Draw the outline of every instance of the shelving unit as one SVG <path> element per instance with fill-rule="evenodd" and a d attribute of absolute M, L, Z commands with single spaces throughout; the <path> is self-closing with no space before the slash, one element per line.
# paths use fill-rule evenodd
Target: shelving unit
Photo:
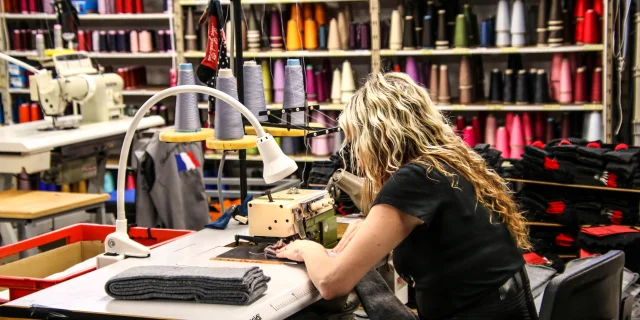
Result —
<path fill-rule="evenodd" d="M 171 18 L 173 14 L 163 13 L 143 13 L 139 14 L 81 14 L 77 17 L 82 21 L 124 20 L 162 20 Z M 4 17 L 8 20 L 56 20 L 56 14 L 34 13 L 23 14 L 21 13 L 0 13 L 0 17 Z"/>
<path fill-rule="evenodd" d="M 314 51 L 302 50 L 298 51 L 262 51 L 258 52 L 252 51 L 246 51 L 243 53 L 243 57 L 248 58 L 276 58 L 299 57 L 367 57 L 371 56 L 371 50 L 333 50 L 329 51 L 321 50 Z M 203 58 L 206 53 L 199 51 L 195 52 L 186 52 L 184 55 L 185 58 Z"/>
<path fill-rule="evenodd" d="M 583 185 L 573 184 L 566 184 L 551 182 L 532 180 L 519 179 L 507 178 L 506 181 L 533 184 L 564 187 L 575 188 L 587 189 L 603 191 L 623 192 L 630 193 L 640 193 L 640 189 L 634 189 L 614 188 L 594 186 Z"/>
<path fill-rule="evenodd" d="M 570 111 L 600 111 L 604 108 L 602 104 L 590 104 L 568 105 L 555 104 L 535 105 L 521 105 L 499 104 L 470 104 L 466 105 L 462 104 L 453 104 L 447 105 L 437 104 L 437 109 L 444 111 L 523 111 L 557 111 L 561 112 Z"/>
<path fill-rule="evenodd" d="M 601 44 L 594 44 L 592 45 L 576 45 L 557 47 L 517 47 L 487 48 L 462 48 L 440 49 L 399 50 L 382 49 L 379 54 L 382 56 L 439 56 L 462 55 L 487 55 L 510 54 L 514 54 L 518 53 L 523 54 L 548 54 L 559 53 L 582 52 L 602 52 L 605 46 Z"/>
<path fill-rule="evenodd" d="M 342 104 L 320 103 L 310 103 L 310 105 L 318 105 L 320 106 L 320 110 L 329 111 L 338 111 L 343 110 L 344 105 Z M 267 107 L 269 109 L 280 109 L 282 108 L 282 104 L 268 104 Z M 199 109 L 208 109 L 208 103 L 204 102 L 200 102 L 198 105 Z"/>
<path fill-rule="evenodd" d="M 246 0 L 242 2 L 243 5 L 262 4 L 281 4 L 304 3 L 322 3 L 345 2 L 367 2 L 367 0 Z M 208 2 L 208 0 L 182 0 L 178 1 L 180 6 L 187 6 L 206 5 Z M 230 5 L 230 0 L 221 0 L 221 5 Z"/>

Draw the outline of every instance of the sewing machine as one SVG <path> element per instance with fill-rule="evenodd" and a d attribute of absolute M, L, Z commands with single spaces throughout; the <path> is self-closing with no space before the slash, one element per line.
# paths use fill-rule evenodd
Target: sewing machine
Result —
<path fill-rule="evenodd" d="M 50 71 L 30 76 L 30 91 L 32 100 L 40 102 L 43 113 L 47 116 L 53 117 L 54 128 L 56 128 L 56 118 L 63 115 L 69 102 L 77 103 L 81 109 L 83 123 L 103 122 L 122 117 L 124 108 L 122 92 L 125 83 L 119 75 L 112 73 L 99 74 L 97 69 L 92 66 L 90 58 L 84 53 L 70 53 L 66 54 L 58 54 L 53 56 L 54 65 L 58 78 L 54 80 Z"/>
<path fill-rule="evenodd" d="M 332 248 L 337 242 L 336 218 L 333 205 L 334 201 L 325 190 L 313 190 L 292 188 L 263 196 L 250 201 L 248 206 L 249 226 L 249 235 L 256 237 L 281 238 L 295 238 L 312 240 L 321 243 L 324 247 Z"/>

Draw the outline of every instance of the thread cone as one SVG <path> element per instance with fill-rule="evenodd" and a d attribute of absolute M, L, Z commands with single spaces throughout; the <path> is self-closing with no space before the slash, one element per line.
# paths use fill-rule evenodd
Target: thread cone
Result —
<path fill-rule="evenodd" d="M 588 99 L 589 99 L 587 91 L 586 67 L 578 68 L 575 76 L 574 93 L 574 100 L 576 104 L 580 104 L 587 103 Z"/>
<path fill-rule="evenodd" d="M 189 51 L 193 51 L 197 50 L 197 37 L 195 33 L 194 21 L 193 12 L 193 7 L 189 7 L 187 11 L 187 15 L 186 22 L 187 26 L 186 31 L 185 38 L 187 41 L 187 50 Z"/>
<path fill-rule="evenodd" d="M 468 35 L 467 24 L 464 14 L 459 14 L 456 18 L 455 31 L 454 42 L 454 46 L 458 48 L 465 48 L 469 46 L 468 39 L 469 33 Z"/>
<path fill-rule="evenodd" d="M 562 103 L 571 103 L 573 98 L 573 87 L 571 77 L 571 73 L 568 59 L 563 59 L 561 67 L 560 84 L 560 90 L 558 102 Z"/>
<path fill-rule="evenodd" d="M 425 15 L 423 19 L 423 24 L 422 43 L 422 47 L 427 49 L 434 48 L 434 39 L 433 35 L 434 31 L 433 26 L 433 17 L 429 15 Z"/>
<path fill-rule="evenodd" d="M 329 50 L 340 50 L 340 37 L 338 29 L 338 23 L 336 19 L 331 19 L 329 27 L 328 45 L 327 43 L 327 45 Z"/>
<path fill-rule="evenodd" d="M 535 86 L 534 97 L 534 103 L 540 104 L 549 103 L 549 87 L 548 82 L 547 75 L 544 69 L 541 69 L 537 71 Z"/>
<path fill-rule="evenodd" d="M 323 3 L 315 3 L 315 20 L 318 26 L 325 25 L 328 23 L 326 9 L 326 5 Z"/>
<path fill-rule="evenodd" d="M 405 73 L 406 73 L 412 78 L 414 82 L 419 83 L 419 78 L 418 71 L 415 59 L 414 57 L 407 57 L 406 60 L 405 69 Z"/>
<path fill-rule="evenodd" d="M 526 45 L 526 39 L 525 35 L 526 31 L 526 25 L 524 3 L 520 0 L 516 0 L 513 5 L 512 15 L 511 20 L 511 30 L 510 28 L 511 36 L 511 46 L 516 47 L 522 47 Z"/>
<path fill-rule="evenodd" d="M 535 140 L 539 141 L 543 141 L 545 137 L 545 120 L 543 112 L 536 112 L 535 116 L 534 135 Z"/>
<path fill-rule="evenodd" d="M 459 80 L 460 102 L 462 104 L 469 104 L 474 102 L 474 91 L 473 93 L 474 85 L 474 81 L 471 70 L 468 56 L 463 56 L 460 65 Z"/>
<path fill-rule="evenodd" d="M 273 94 L 272 92 L 273 88 L 271 74 L 269 68 L 269 63 L 267 60 L 263 60 L 261 63 L 262 72 L 262 76 L 264 88 L 265 101 L 268 103 L 272 103 L 273 101 Z"/>
<path fill-rule="evenodd" d="M 463 116 L 459 115 L 456 119 L 456 131 L 460 133 L 462 133 L 462 132 L 466 126 L 466 124 L 465 120 Z"/>
<path fill-rule="evenodd" d="M 477 116 L 473 116 L 475 117 L 472 117 L 471 125 L 473 129 L 475 140 L 476 143 L 482 143 L 482 138 L 480 125 L 480 121 L 478 117 Z"/>
<path fill-rule="evenodd" d="M 528 112 L 524 112 L 522 116 L 522 121 L 523 129 L 525 144 L 527 145 L 531 145 L 533 141 L 533 135 L 532 124 L 530 116 Z"/>
<path fill-rule="evenodd" d="M 564 113 L 562 116 L 561 138 L 571 138 L 570 117 L 568 113 Z"/>
<path fill-rule="evenodd" d="M 473 14 L 471 6 L 468 4 L 463 5 L 463 15 L 465 19 L 466 26 L 468 30 L 467 31 L 468 45 L 472 47 L 479 45 L 479 34 L 477 16 Z M 456 29 L 457 27 L 457 20 L 456 22 Z M 457 35 L 457 30 L 456 33 Z"/>
<path fill-rule="evenodd" d="M 463 129 L 463 140 L 467 145 L 467 146 L 471 147 L 475 146 L 476 142 L 475 132 L 474 131 L 473 127 L 469 126 Z"/>
<path fill-rule="evenodd" d="M 601 43 L 599 30 L 598 25 L 598 21 L 599 19 L 597 15 L 594 10 L 588 10 L 585 17 L 584 22 L 584 29 L 583 36 L 584 43 L 589 44 Z"/>
<path fill-rule="evenodd" d="M 340 42 L 340 46 L 342 50 L 347 50 L 348 48 L 348 26 L 344 12 L 340 12 L 338 15 L 338 30 Z"/>
<path fill-rule="evenodd" d="M 493 20 L 492 19 L 488 19 L 483 21 L 482 21 L 481 25 L 480 36 L 480 46 L 483 47 L 491 47 L 495 45 L 495 36 Z"/>
<path fill-rule="evenodd" d="M 318 96 L 316 86 L 315 77 L 314 75 L 313 66 L 309 64 L 309 65 L 306 66 L 306 89 L 307 95 L 306 95 L 308 103 L 309 102 L 318 102 Z"/>
<path fill-rule="evenodd" d="M 342 93 L 342 87 L 341 85 L 342 75 L 339 69 L 335 69 L 333 73 L 333 77 L 331 91 L 331 97 L 332 103 L 337 104 L 341 103 Z"/>
<path fill-rule="evenodd" d="M 440 82 L 438 88 L 438 95 L 439 93 L 438 101 L 441 103 L 450 103 L 451 99 L 450 92 L 449 80 L 448 75 L 448 69 L 446 65 L 441 65 L 440 68 L 440 73 L 439 78 Z"/>
<path fill-rule="evenodd" d="M 394 50 L 402 50 L 402 25 L 400 13 L 396 10 L 392 10 L 391 21 L 390 34 L 389 45 L 389 49 Z"/>
<path fill-rule="evenodd" d="M 524 147 L 525 143 L 523 135 L 523 128 L 520 116 L 516 114 L 513 119 L 512 128 L 511 132 L 509 132 L 510 140 L 510 158 L 521 159 L 522 157 L 522 153 L 524 153 Z"/>
<path fill-rule="evenodd" d="M 551 0 L 551 5 L 549 18 L 548 25 L 548 44 L 553 47 L 562 45 L 564 40 L 564 23 L 563 12 L 560 0 Z"/>
<path fill-rule="evenodd" d="M 502 153 L 502 157 L 504 158 L 508 158 L 510 157 L 507 132 L 505 127 L 499 127 L 496 132 L 496 138 L 495 149 L 501 151 Z"/>
<path fill-rule="evenodd" d="M 298 22 L 295 20 L 289 20 L 287 26 L 287 37 L 286 42 L 287 50 L 293 51 L 294 50 L 302 50 L 302 37 L 301 39 L 302 32 L 298 28 Z"/>
<path fill-rule="evenodd" d="M 501 47 L 508 47 L 510 44 L 510 27 L 509 4 L 509 0 L 500 0 L 498 4 L 496 23 L 496 46 Z"/>
<path fill-rule="evenodd" d="M 504 103 L 514 103 L 515 101 L 515 80 L 516 82 L 515 76 L 512 69 L 507 69 L 504 74 L 503 89 L 503 99 Z"/>
<path fill-rule="evenodd" d="M 522 105 L 529 104 L 529 90 L 528 75 L 526 70 L 519 70 L 516 81 L 516 103 Z"/>
<path fill-rule="evenodd" d="M 405 17 L 404 27 L 403 44 L 403 49 L 408 50 L 416 49 L 415 32 L 415 25 L 413 17 L 409 15 Z"/>
<path fill-rule="evenodd" d="M 341 92 L 341 99 L 342 103 L 348 103 L 355 92 L 355 85 L 352 68 L 350 63 L 347 59 L 343 63 L 342 69 Z"/>
<path fill-rule="evenodd" d="M 602 103 L 602 68 L 595 68 L 593 74 L 591 82 L 592 86 L 591 87 L 591 102 L 594 103 Z"/>
<path fill-rule="evenodd" d="M 503 80 L 502 82 L 503 77 L 502 72 L 498 69 L 493 69 L 491 73 L 490 84 L 489 94 L 489 98 L 490 102 L 495 103 L 499 103 L 503 102 L 502 96 L 503 86 Z"/>
<path fill-rule="evenodd" d="M 274 66 L 273 89 L 274 87 L 274 103 L 281 104 L 284 102 L 284 97 L 285 75 L 285 71 L 284 62 L 281 58 L 275 61 Z"/>
<path fill-rule="evenodd" d="M 484 141 L 485 143 L 490 145 L 492 148 L 496 146 L 496 118 L 491 114 L 489 114 L 486 119 L 485 126 L 485 136 Z"/>
<path fill-rule="evenodd" d="M 436 102 L 439 98 L 438 94 L 439 78 L 439 68 L 437 64 L 432 64 L 431 68 L 429 86 L 429 94 L 432 101 Z"/>
<path fill-rule="evenodd" d="M 308 50 L 314 50 L 318 48 L 318 32 L 317 28 L 316 23 L 315 21 L 311 19 L 307 19 L 305 22 L 305 27 L 304 38 L 305 36 L 304 48 Z"/>
<path fill-rule="evenodd" d="M 255 8 L 251 5 L 249 12 L 248 24 L 247 37 L 248 46 L 250 51 L 259 51 L 261 46 L 261 33 L 259 29 L 255 14 Z"/>
<path fill-rule="evenodd" d="M 449 42 L 447 36 L 446 10 L 439 10 L 438 13 L 438 25 L 437 32 L 436 49 L 448 49 L 449 47 Z"/>
<path fill-rule="evenodd" d="M 283 37 L 280 25 L 280 16 L 278 12 L 275 7 L 273 7 L 271 13 L 270 41 L 270 46 L 272 50 L 283 50 Z"/>
<path fill-rule="evenodd" d="M 562 54 L 556 53 L 552 58 L 550 79 L 551 81 L 550 87 L 551 89 L 551 98 L 557 102 L 560 98 L 560 82 L 562 70 Z"/>
<path fill-rule="evenodd" d="M 349 43 L 348 47 L 350 50 L 354 50 L 358 49 L 359 44 L 358 43 L 358 25 L 357 23 L 353 23 L 349 26 L 349 30 L 348 43 Z"/>
<path fill-rule="evenodd" d="M 573 13 L 573 17 L 575 18 L 575 28 L 574 39 L 577 44 L 582 44 L 584 37 L 584 21 L 587 9 L 587 5 L 586 0 L 576 0 L 575 9 Z"/>
<path fill-rule="evenodd" d="M 365 24 L 360 25 L 360 49 L 365 50 L 367 50 L 371 48 L 370 41 L 370 29 L 369 25 L 365 23 Z"/>

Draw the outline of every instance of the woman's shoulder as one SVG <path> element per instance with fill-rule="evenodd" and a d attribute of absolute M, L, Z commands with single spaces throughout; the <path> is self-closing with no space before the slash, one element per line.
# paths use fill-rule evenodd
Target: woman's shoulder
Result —
<path fill-rule="evenodd" d="M 449 179 L 433 165 L 425 161 L 416 160 L 418 161 L 412 161 L 402 165 L 392 176 L 393 181 L 398 179 L 419 182 L 428 182 L 433 183 L 444 182 Z M 450 173 L 454 173 L 453 169 L 443 163 L 439 163 L 443 169 Z"/>

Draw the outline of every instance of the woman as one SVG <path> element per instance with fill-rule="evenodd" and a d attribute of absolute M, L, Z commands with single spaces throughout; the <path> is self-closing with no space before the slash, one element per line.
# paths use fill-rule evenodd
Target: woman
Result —
<path fill-rule="evenodd" d="M 365 177 L 362 208 L 371 207 L 367 217 L 338 247 L 339 255 L 331 258 L 321 245 L 310 241 L 296 241 L 279 250 L 278 257 L 305 262 L 310 278 L 325 300 L 347 294 L 366 273 L 393 250 L 394 264 L 399 274 L 415 289 L 420 319 L 529 319 L 525 299 L 526 294 L 520 275 L 524 262 L 520 251 L 530 248 L 525 221 L 500 177 L 485 166 L 483 159 L 464 144 L 433 104 L 426 90 L 401 73 L 374 74 L 345 107 L 339 121 L 357 163 L 358 173 Z"/>

